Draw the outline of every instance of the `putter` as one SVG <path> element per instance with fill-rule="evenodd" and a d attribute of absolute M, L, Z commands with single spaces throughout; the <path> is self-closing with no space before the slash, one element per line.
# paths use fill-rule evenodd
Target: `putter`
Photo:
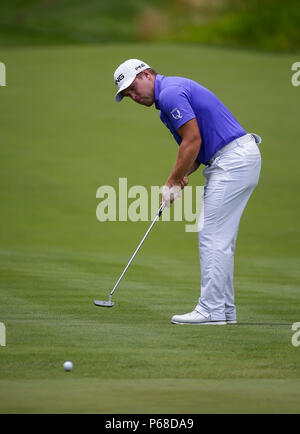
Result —
<path fill-rule="evenodd" d="M 156 222 L 160 217 L 161 216 L 163 211 L 166 206 L 166 202 L 163 202 L 158 211 L 155 217 L 146 233 L 129 261 L 114 287 L 110 293 L 109 297 L 109 301 L 95 300 L 94 299 L 94 304 L 97 306 L 106 307 L 110 307 L 114 306 L 115 303 L 112 301 L 112 297 L 114 292 L 133 260 L 140 248 L 150 232 Z"/>

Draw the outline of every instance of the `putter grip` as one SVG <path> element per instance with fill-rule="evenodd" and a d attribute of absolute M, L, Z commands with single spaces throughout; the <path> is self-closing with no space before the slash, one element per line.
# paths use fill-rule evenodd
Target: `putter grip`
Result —
<path fill-rule="evenodd" d="M 163 202 L 159 210 L 158 214 L 159 218 L 161 216 L 164 209 L 166 205 L 166 204 L 167 203 Z"/>

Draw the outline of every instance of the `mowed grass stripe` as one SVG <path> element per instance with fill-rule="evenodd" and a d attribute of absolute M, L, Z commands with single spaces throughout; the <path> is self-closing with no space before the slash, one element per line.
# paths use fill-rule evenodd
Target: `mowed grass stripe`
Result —
<path fill-rule="evenodd" d="M 59 380 L 20 381 L 17 386 L 11 381 L 2 382 L 3 387 L 0 391 L 0 413 L 16 412 L 23 413 L 100 413 L 107 414 L 107 420 L 112 419 L 114 414 L 124 414 L 128 413 L 147 414 L 224 413 L 299 413 L 300 387 L 299 380 L 216 380 L 200 380 L 196 379 L 184 380 L 176 378 L 155 380 L 122 380 L 74 379 L 73 373 L 68 373 L 68 378 L 63 382 Z"/>

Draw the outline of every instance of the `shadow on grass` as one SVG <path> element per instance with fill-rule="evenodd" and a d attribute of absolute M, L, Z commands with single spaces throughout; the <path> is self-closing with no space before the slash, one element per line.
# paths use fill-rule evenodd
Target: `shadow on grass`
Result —
<path fill-rule="evenodd" d="M 292 324 L 293 323 L 269 323 L 251 322 L 239 322 L 236 324 L 229 324 L 227 325 L 234 326 L 290 326 L 291 328 Z"/>

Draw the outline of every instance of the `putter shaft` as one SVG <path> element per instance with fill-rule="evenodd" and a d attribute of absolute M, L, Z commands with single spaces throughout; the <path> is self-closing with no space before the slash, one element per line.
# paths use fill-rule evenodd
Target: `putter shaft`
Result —
<path fill-rule="evenodd" d="M 153 227 L 156 222 L 162 214 L 163 211 L 166 206 L 166 202 L 163 202 L 149 228 L 140 243 L 132 256 L 129 261 L 118 280 L 110 293 L 109 300 L 110 301 L 115 290 L 126 272 L 133 260 L 142 245 Z"/>

